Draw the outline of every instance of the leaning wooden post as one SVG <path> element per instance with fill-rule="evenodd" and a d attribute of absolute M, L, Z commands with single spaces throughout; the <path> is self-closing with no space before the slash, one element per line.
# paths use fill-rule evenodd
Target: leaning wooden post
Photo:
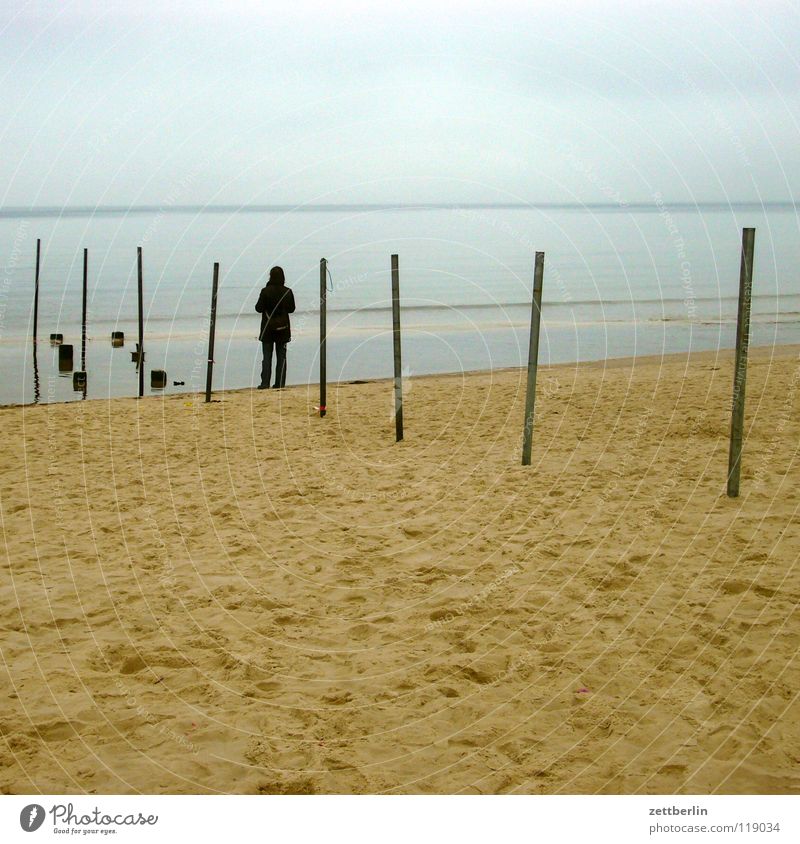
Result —
<path fill-rule="evenodd" d="M 321 418 L 326 416 L 326 397 L 327 387 L 326 380 L 327 376 L 326 371 L 326 323 L 327 277 L 327 262 L 325 258 L 320 259 L 320 338 L 319 361 L 320 394 L 319 407 L 319 414 Z"/>
<path fill-rule="evenodd" d="M 396 437 L 397 443 L 403 439 L 403 407 L 402 384 L 401 345 L 400 312 L 398 254 L 392 254 L 391 260 L 392 305 L 393 325 L 394 380 L 395 415 Z"/>
<path fill-rule="evenodd" d="M 38 322 L 39 281 L 40 273 L 40 247 L 41 241 L 37 237 L 36 248 L 35 281 L 34 305 L 33 320 L 33 334 L 34 350 L 37 342 Z"/>
<path fill-rule="evenodd" d="M 728 497 L 737 497 L 739 492 L 743 430 L 744 424 L 745 388 L 748 353 L 755 228 L 743 228 L 742 239 L 736 343 L 736 352 L 728 471 L 727 492 Z"/>
<path fill-rule="evenodd" d="M 525 413 L 523 437 L 522 464 L 526 466 L 531 464 L 531 451 L 535 404 L 535 397 L 537 373 L 543 279 L 544 261 L 544 252 L 536 252 L 535 257 L 534 282 L 532 300 L 531 321 L 530 330 Z"/>
<path fill-rule="evenodd" d="M 144 328 L 143 313 L 143 279 L 142 256 L 142 248 L 140 245 L 137 249 L 138 283 L 138 343 L 137 368 L 139 377 L 138 394 L 140 398 L 144 396 L 144 360 L 143 337 Z"/>
<path fill-rule="evenodd" d="M 219 263 L 214 263 L 213 270 L 212 292 L 209 335 L 206 387 L 205 400 L 207 403 L 211 401 L 211 392 L 213 371 L 214 355 L 215 331 L 217 298 L 219 267 Z"/>
<path fill-rule="evenodd" d="M 86 373 L 86 337 L 87 309 L 88 266 L 88 249 L 84 248 L 83 255 L 83 278 L 82 301 L 82 315 L 81 338 L 81 371 Z"/>

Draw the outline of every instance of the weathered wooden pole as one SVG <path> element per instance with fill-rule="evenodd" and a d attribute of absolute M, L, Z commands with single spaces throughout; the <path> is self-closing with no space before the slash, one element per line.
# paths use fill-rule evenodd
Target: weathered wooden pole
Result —
<path fill-rule="evenodd" d="M 209 333 L 208 358 L 207 365 L 205 402 L 211 402 L 211 393 L 213 372 L 214 356 L 215 330 L 216 316 L 219 264 L 214 262 L 213 269 L 212 294 Z"/>
<path fill-rule="evenodd" d="M 319 406 L 319 414 L 321 418 L 326 416 L 326 399 L 327 387 L 326 380 L 327 376 L 326 369 L 326 317 L 327 295 L 327 260 L 323 257 L 320 261 L 320 338 L 319 361 L 320 397 Z"/>
<path fill-rule="evenodd" d="M 88 277 L 88 249 L 84 248 L 83 255 L 83 276 L 82 299 L 82 315 L 81 338 L 81 371 L 86 373 L 86 340 L 87 334 L 86 330 L 87 318 L 87 299 Z"/>
<path fill-rule="evenodd" d="M 743 431 L 744 426 L 745 387 L 749 341 L 750 315 L 755 231 L 754 228 L 743 228 L 742 239 L 736 341 L 736 350 L 728 472 L 727 493 L 728 497 L 737 497 L 739 493 Z"/>
<path fill-rule="evenodd" d="M 33 362 L 34 384 L 34 404 L 38 403 L 40 399 L 40 384 L 38 368 L 37 346 L 34 342 L 33 351 Z"/>
<path fill-rule="evenodd" d="M 392 254 L 391 260 L 392 307 L 393 325 L 394 380 L 395 416 L 396 438 L 397 443 L 403 439 L 403 408 L 402 385 L 401 342 L 400 313 L 398 254 Z"/>
<path fill-rule="evenodd" d="M 142 256 L 142 248 L 140 245 L 137 249 L 138 289 L 138 325 L 137 368 L 139 379 L 138 390 L 138 394 L 140 398 L 144 396 L 144 360 L 143 337 L 144 331 L 143 308 L 143 279 Z"/>
<path fill-rule="evenodd" d="M 40 266 L 40 249 L 41 241 L 37 237 L 36 248 L 35 281 L 34 305 L 33 320 L 33 334 L 34 350 L 36 346 L 38 330 L 38 312 L 39 290 Z"/>
<path fill-rule="evenodd" d="M 40 249 L 41 241 L 37 237 L 36 248 L 35 285 L 33 320 L 33 360 L 34 382 L 34 403 L 38 403 L 40 399 L 40 389 L 38 367 L 37 338 L 38 328 L 38 311 L 39 289 L 40 265 Z"/>
<path fill-rule="evenodd" d="M 531 320 L 529 340 L 529 347 L 526 396 L 522 456 L 522 465 L 526 466 L 531 464 L 531 457 L 532 435 L 534 419 L 536 383 L 537 375 L 539 342 L 544 263 L 544 252 L 536 252 L 535 257 L 534 282 L 532 300 Z"/>

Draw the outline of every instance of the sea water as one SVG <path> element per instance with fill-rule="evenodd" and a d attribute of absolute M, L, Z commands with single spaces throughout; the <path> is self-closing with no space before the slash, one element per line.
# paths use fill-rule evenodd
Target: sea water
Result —
<path fill-rule="evenodd" d="M 137 337 L 136 246 L 143 248 L 146 394 L 205 389 L 213 263 L 220 263 L 213 387 L 221 390 L 257 385 L 261 359 L 255 303 L 273 265 L 282 266 L 297 303 L 288 355 L 288 385 L 318 382 L 320 259 L 327 258 L 328 381 L 389 377 L 393 371 L 390 255 L 399 254 L 403 367 L 405 376 L 525 365 L 527 354 L 535 250 L 546 252 L 540 354 L 542 364 L 733 347 L 735 336 L 742 227 L 756 227 L 751 344 L 800 343 L 800 217 L 793 205 L 723 205 L 669 206 L 656 201 L 649 205 L 503 207 L 499 206 L 235 208 L 0 209 L 0 404 L 136 395 L 139 380 L 130 357 Z M 71 373 L 58 375 L 57 349 L 49 344 L 49 334 L 59 332 L 74 348 L 75 369 L 81 368 L 82 249 L 88 249 L 87 391 L 73 391 Z M 36 238 L 42 239 L 36 365 L 32 341 Z M 150 390 L 150 370 L 167 370 L 167 390 Z M 111 331 L 125 331 L 125 347 L 112 348 Z"/>

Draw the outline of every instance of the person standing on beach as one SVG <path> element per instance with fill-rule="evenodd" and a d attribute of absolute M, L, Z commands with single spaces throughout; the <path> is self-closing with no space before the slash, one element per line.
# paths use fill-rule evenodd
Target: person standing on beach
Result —
<path fill-rule="evenodd" d="M 276 266 L 270 270 L 269 279 L 266 285 L 261 291 L 255 310 L 261 314 L 261 327 L 259 337 L 261 341 L 263 354 L 261 381 L 257 389 L 266 389 L 270 387 L 273 351 L 276 353 L 276 367 L 273 388 L 281 388 L 285 386 L 286 374 L 286 347 L 291 338 L 291 328 L 289 315 L 295 311 L 295 303 L 292 290 L 285 285 L 285 276 L 282 267 Z"/>

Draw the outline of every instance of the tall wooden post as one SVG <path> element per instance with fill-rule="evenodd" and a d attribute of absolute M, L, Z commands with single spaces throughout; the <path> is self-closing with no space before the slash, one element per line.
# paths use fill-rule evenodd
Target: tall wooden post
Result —
<path fill-rule="evenodd" d="M 40 249 L 41 241 L 37 237 L 36 248 L 35 283 L 33 321 L 33 360 L 34 382 L 34 403 L 38 403 L 40 399 L 40 389 L 38 367 L 37 336 L 38 336 L 38 312 L 39 290 L 40 264 Z"/>
<path fill-rule="evenodd" d="M 736 350 L 728 472 L 727 493 L 728 497 L 737 497 L 739 493 L 742 445 L 744 422 L 745 390 L 749 336 L 755 228 L 743 228 L 742 239 L 736 341 Z"/>
<path fill-rule="evenodd" d="M 400 313 L 398 254 L 392 254 L 391 260 L 392 307 L 393 325 L 394 384 L 395 412 L 396 442 L 403 440 L 403 408 L 402 385 L 401 342 Z"/>
<path fill-rule="evenodd" d="M 138 344 L 137 367 L 139 377 L 138 394 L 140 398 L 144 396 L 144 360 L 143 337 L 144 330 L 143 313 L 143 279 L 142 256 L 142 248 L 140 245 L 137 249 L 138 289 Z"/>
<path fill-rule="evenodd" d="M 87 334 L 86 330 L 87 318 L 87 299 L 88 277 L 88 249 L 84 248 L 83 255 L 83 275 L 82 298 L 82 315 L 81 338 L 81 371 L 86 373 L 86 340 Z"/>
<path fill-rule="evenodd" d="M 327 375 L 326 368 L 326 317 L 327 295 L 327 260 L 323 257 L 320 261 L 320 337 L 319 360 L 320 397 L 319 406 L 319 414 L 321 418 L 326 416 L 326 400 L 327 386 L 326 381 Z"/>
<path fill-rule="evenodd" d="M 40 383 L 38 365 L 37 347 L 34 343 L 33 350 L 33 363 L 34 385 L 34 403 L 37 404 L 40 399 Z"/>
<path fill-rule="evenodd" d="M 531 464 L 531 457 L 532 435 L 534 419 L 536 383 L 537 376 L 542 292 L 543 284 L 544 252 L 535 252 L 535 262 L 530 331 L 525 412 L 522 455 L 522 465 L 526 466 Z"/>
<path fill-rule="evenodd" d="M 212 292 L 209 335 L 206 387 L 205 400 L 207 403 L 211 401 L 211 392 L 213 372 L 214 356 L 215 330 L 217 299 L 219 268 L 219 263 L 214 263 L 213 270 Z"/>
<path fill-rule="evenodd" d="M 33 335 L 34 349 L 37 342 L 38 324 L 39 281 L 40 275 L 40 249 L 41 241 L 37 237 L 36 248 L 35 281 L 34 305 L 33 320 Z"/>

